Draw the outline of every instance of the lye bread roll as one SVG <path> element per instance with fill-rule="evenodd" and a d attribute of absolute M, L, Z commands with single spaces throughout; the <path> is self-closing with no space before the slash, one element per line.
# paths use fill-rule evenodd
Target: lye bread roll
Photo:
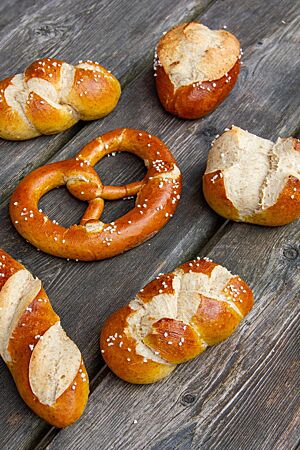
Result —
<path fill-rule="evenodd" d="M 27 269 L 0 248 L 0 353 L 11 372 L 21 397 L 36 414 L 52 425 L 61 428 L 65 427 L 71 424 L 81 416 L 86 405 L 89 391 L 88 375 L 85 369 L 80 351 L 62 329 L 59 318 L 52 308 L 40 280 L 34 278 Z"/>
<path fill-rule="evenodd" d="M 219 214 L 228 219 L 270 226 L 277 226 L 289 223 L 296 219 L 300 216 L 300 141 L 294 138 L 278 138 L 276 143 L 256 136 L 233 125 L 230 130 L 224 132 L 213 144 L 209 152 L 207 166 L 203 179 L 203 188 L 205 197 L 209 205 Z"/>
<path fill-rule="evenodd" d="M 234 331 L 253 306 L 253 294 L 250 288 L 239 276 L 233 275 L 224 267 L 209 260 L 198 258 L 181 266 L 171 273 L 161 275 L 151 282 L 127 305 L 117 311 L 107 319 L 101 333 L 100 344 L 102 355 L 106 363 L 116 375 L 128 382 L 144 384 L 156 382 L 170 374 L 178 364 L 182 363 L 199 355 L 208 347 L 227 339 Z"/>
<path fill-rule="evenodd" d="M 199 23 L 192 22 L 176 26 L 164 35 L 159 42 L 156 51 L 154 65 L 157 92 L 161 102 L 165 109 L 175 115 L 185 119 L 197 119 L 213 111 L 225 98 L 230 92 L 236 82 L 239 72 L 241 55 L 239 42 L 235 36 L 224 30 L 212 30 Z"/>
<path fill-rule="evenodd" d="M 63 61 L 55 59 L 44 58 L 35 61 L 25 69 L 24 73 L 15 75 L 0 81 L 0 137 L 9 140 L 21 140 L 30 139 L 43 134 L 48 135 L 61 132 L 71 127 L 80 120 L 94 120 L 104 117 L 114 109 L 120 97 L 121 89 L 119 82 L 110 72 L 99 64 L 91 61 L 80 62 L 74 66 Z"/>

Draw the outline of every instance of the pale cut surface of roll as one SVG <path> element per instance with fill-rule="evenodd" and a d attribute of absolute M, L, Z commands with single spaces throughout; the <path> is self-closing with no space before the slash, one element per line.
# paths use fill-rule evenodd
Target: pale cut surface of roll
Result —
<path fill-rule="evenodd" d="M 89 391 L 88 376 L 79 349 L 67 335 L 61 326 L 60 319 L 53 310 L 40 281 L 34 278 L 28 270 L 0 248 L 0 354 L 10 370 L 22 398 L 35 413 L 52 425 L 61 428 L 65 427 L 71 424 L 81 416 L 86 405 Z"/>
<path fill-rule="evenodd" d="M 241 53 L 239 41 L 234 35 L 224 30 L 212 30 L 200 23 L 192 22 L 179 25 L 167 32 L 159 41 L 155 55 L 154 66 L 157 92 L 162 104 L 167 111 L 182 118 L 191 119 L 199 118 L 213 111 L 226 97 L 230 92 L 235 84 L 239 73 Z"/>
<path fill-rule="evenodd" d="M 275 143 L 252 134 L 233 125 L 230 130 L 226 131 L 214 141 L 209 153 L 206 171 L 203 178 L 203 188 L 205 197 L 209 205 L 219 214 L 228 219 L 269 226 L 280 226 L 291 222 L 300 216 L 300 141 L 294 138 L 278 138 Z"/>
<path fill-rule="evenodd" d="M 251 309 L 253 305 L 253 293 L 247 284 L 238 276 L 233 275 L 224 267 L 206 259 L 199 258 L 184 264 L 171 273 L 159 276 L 138 293 L 134 300 L 114 313 L 107 319 L 101 332 L 100 345 L 103 358 L 114 373 L 125 381 L 137 384 L 153 383 L 169 375 L 177 365 L 198 356 L 208 347 L 219 343 L 228 338 Z"/>
<path fill-rule="evenodd" d="M 57 59 L 44 58 L 34 61 L 24 72 L 0 81 L 0 137 L 9 140 L 23 140 L 30 139 L 43 134 L 48 135 L 61 132 L 71 127 L 80 120 L 94 120 L 104 117 L 114 109 L 120 97 L 121 89 L 118 80 L 107 70 L 99 64 L 91 61 L 81 62 L 74 66 Z"/>

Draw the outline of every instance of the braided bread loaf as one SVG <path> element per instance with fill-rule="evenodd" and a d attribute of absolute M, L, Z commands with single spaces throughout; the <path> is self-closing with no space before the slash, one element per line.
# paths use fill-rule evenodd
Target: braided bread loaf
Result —
<path fill-rule="evenodd" d="M 80 120 L 95 120 L 107 115 L 114 109 L 120 96 L 121 90 L 118 80 L 107 70 L 96 62 L 89 61 L 80 62 L 76 67 L 56 59 L 45 58 L 37 60 L 28 67 L 23 74 L 18 74 L 0 81 L 0 137 L 10 140 L 25 140 L 44 134 L 48 135 L 61 132 L 69 128 Z"/>
<path fill-rule="evenodd" d="M 20 394 L 29 407 L 39 416 L 54 426 L 62 428 L 68 426 L 80 417 L 86 405 L 89 389 L 88 376 L 83 363 L 81 354 L 78 348 L 67 336 L 60 324 L 60 319 L 53 310 L 39 279 L 34 279 L 31 273 L 9 255 L 0 249 L 0 353 L 12 374 Z"/>
<path fill-rule="evenodd" d="M 252 308 L 253 304 L 253 294 L 250 288 L 240 277 L 232 275 L 227 269 L 207 259 L 196 259 L 181 266 L 171 273 L 159 276 L 138 293 L 137 297 L 128 304 L 110 316 L 105 323 L 101 333 L 100 344 L 102 354 L 104 359 L 113 372 L 125 381 L 144 384 L 156 382 L 170 374 L 177 364 L 182 363 L 199 355 L 209 346 L 219 343 L 229 337 Z"/>

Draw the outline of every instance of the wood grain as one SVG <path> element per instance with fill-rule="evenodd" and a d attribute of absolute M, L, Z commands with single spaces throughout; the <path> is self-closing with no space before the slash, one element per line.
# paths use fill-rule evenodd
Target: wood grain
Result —
<path fill-rule="evenodd" d="M 182 20 L 188 20 L 201 11 L 208 4 L 210 0 L 191 1 L 187 8 L 186 1 L 169 0 L 160 3 L 137 0 L 131 3 L 131 13 L 122 21 L 127 2 L 123 1 L 108 1 L 62 2 L 58 0 L 51 2 L 41 2 L 29 9 L 20 22 L 17 18 L 14 30 L 11 23 L 9 32 L 0 34 L 2 63 L 1 68 L 1 76 L 5 77 L 24 68 L 28 62 L 28 54 L 31 60 L 41 55 L 59 56 L 71 62 L 84 57 L 98 59 L 111 68 L 120 76 L 125 86 L 133 79 L 147 61 L 148 65 L 152 64 L 152 48 L 164 29 Z M 7 211 L 7 204 L 2 201 L 15 185 L 17 181 L 36 166 L 44 162 L 74 135 L 82 126 L 80 125 L 63 134 L 52 137 L 43 137 L 22 143 L 0 142 L 0 152 L 2 165 L 0 174 L 2 210 L 0 233 L 1 246 L 10 250 L 26 263 L 38 275 L 39 267 L 43 268 L 45 285 L 56 285 L 56 278 L 64 273 L 66 261 L 55 260 L 44 255 L 39 258 L 35 251 L 16 235 L 9 222 Z M 0 383 L 3 406 L 0 413 L 1 447 L 7 449 L 17 448 L 22 449 L 31 448 L 44 434 L 50 427 L 40 420 L 27 408 L 19 397 L 9 373 L 1 360 L 0 367 Z M 87 297 L 82 310 L 77 296 L 77 308 L 75 314 L 70 320 L 69 335 L 83 334 L 76 315 L 83 313 L 85 308 L 89 309 Z M 91 275 L 90 283 L 93 288 L 88 295 L 93 297 L 97 305 L 100 301 L 100 292 L 94 297 L 98 275 Z M 64 280 L 71 279 L 77 269 L 76 263 L 72 268 L 68 266 L 69 273 L 63 276 Z M 60 292 L 56 298 L 59 303 L 67 302 L 65 292 Z M 90 358 L 89 364 L 95 366 L 95 372 L 101 364 L 95 357 L 96 366 Z M 98 331 L 98 325 L 94 323 L 94 348 Z M 111 295 L 111 289 L 108 275 L 106 291 Z M 74 303 L 74 285 L 70 293 Z M 161 256 L 167 258 L 168 247 Z M 121 272 L 115 271 L 115 280 Z M 161 244 L 168 239 L 167 233 Z M 195 200 L 196 210 L 200 207 Z M 65 209 L 67 217 L 68 202 Z M 85 288 L 81 289 L 83 296 Z M 195 185 L 194 193 L 197 197 Z"/>
<path fill-rule="evenodd" d="M 274 309 L 262 309 L 254 322 L 250 339 L 246 322 L 228 343 L 208 351 L 199 377 L 199 360 L 180 367 L 167 384 L 134 388 L 121 382 L 108 372 L 97 375 L 103 364 L 98 351 L 99 330 L 106 316 L 121 305 L 129 301 L 138 290 L 159 272 L 170 270 L 182 262 L 198 254 L 223 221 L 206 206 L 200 191 L 201 176 L 204 171 L 207 151 L 214 135 L 233 123 L 268 138 L 292 134 L 298 129 L 299 106 L 295 94 L 299 85 L 300 75 L 294 62 L 298 54 L 299 33 L 296 3 L 291 0 L 283 2 L 274 1 L 271 8 L 268 2 L 253 1 L 247 7 L 243 1 L 215 1 L 203 16 L 203 23 L 216 28 L 225 25 L 239 37 L 245 50 L 245 64 L 236 88 L 220 108 L 207 118 L 196 122 L 179 121 L 162 111 L 155 94 L 150 60 L 153 46 L 158 37 L 158 27 L 144 34 L 148 46 L 146 58 L 136 65 L 145 69 L 136 79 L 127 84 L 117 110 L 103 121 L 87 125 L 71 140 L 66 136 L 67 145 L 58 154 L 55 147 L 45 157 L 55 153 L 55 160 L 72 156 L 87 142 L 98 135 L 119 126 L 146 129 L 164 140 L 176 156 L 184 174 L 184 194 L 178 211 L 170 223 L 152 240 L 126 254 L 104 262 L 87 264 L 63 261 L 37 252 L 20 238 L 10 225 L 5 203 L 0 211 L 0 241 L 2 246 L 24 262 L 33 272 L 43 280 L 53 304 L 61 316 L 66 330 L 83 351 L 90 375 L 95 376 L 95 388 L 87 414 L 74 428 L 60 433 L 53 443 L 54 448 L 82 448 L 86 445 L 97 448 L 131 448 L 172 447 L 172 433 L 178 448 L 189 448 L 189 444 L 197 446 L 198 435 L 204 435 L 209 424 L 199 420 L 204 402 L 211 398 L 210 409 L 223 418 L 221 412 L 226 405 L 226 391 L 244 405 L 239 393 L 255 361 L 263 361 L 271 348 L 270 334 L 259 346 L 253 336 L 257 326 L 263 336 L 269 320 L 275 322 L 275 334 L 280 332 L 280 326 L 293 319 L 292 309 L 283 304 L 283 314 L 276 304 L 283 293 L 282 278 L 277 279 L 282 290 L 270 287 L 266 277 L 276 266 L 275 262 L 269 266 L 266 260 L 273 239 L 279 250 L 287 237 L 285 229 L 297 234 L 293 226 L 276 230 L 262 229 L 240 225 L 225 227 L 222 246 L 217 244 L 222 233 L 217 234 L 205 249 L 216 248 L 217 260 L 239 273 L 258 287 L 259 299 L 267 288 L 273 292 Z M 7 371 L 0 365 L 1 397 L 3 408 L 0 414 L 0 425 L 3 430 L 4 448 L 31 448 L 49 428 L 32 415 L 19 399 Z M 48 195 L 43 201 L 43 208 L 60 222 L 69 224 L 77 221 L 85 206 L 72 198 L 62 189 Z M 106 158 L 98 169 L 104 182 L 122 183 L 142 176 L 142 165 L 129 157 Z M 130 201 L 109 203 L 106 213 L 110 220 L 130 207 Z M 294 443 L 296 424 L 293 406 L 284 423 Z M 17 181 L 6 172 L 5 181 L 9 191 Z M 240 339 L 248 340 L 242 354 L 237 346 Z M 286 341 L 282 342 L 282 354 L 290 354 Z M 267 238 L 268 246 L 262 247 L 262 236 Z M 279 400 L 288 402 L 292 400 L 286 394 Z M 175 20 L 175 6 L 168 23 Z M 52 435 L 38 446 L 43 449 Z M 137 415 L 138 424 L 132 424 L 133 415 Z M 146 432 L 150 426 L 153 430 L 147 439 Z M 217 376 L 215 368 L 221 366 L 221 373 Z M 118 2 L 114 2 L 110 11 L 114 11 Z M 138 15 L 139 24 L 143 27 L 142 17 Z M 242 429 L 249 423 L 243 418 Z M 163 411 L 159 415 L 152 405 Z M 255 401 L 250 391 L 248 399 Z M 273 415 L 278 422 L 277 409 Z M 26 164 L 26 156 L 19 164 Z M 211 436 L 217 436 L 212 428 Z M 41 163 L 34 159 L 33 165 Z M 198 404 L 196 412 L 192 405 Z M 179 15 L 184 13 L 179 7 Z"/>
<path fill-rule="evenodd" d="M 177 22 L 188 20 L 201 12 L 212 0 L 164 0 L 163 2 L 134 0 L 130 2 L 130 11 L 124 18 L 124 12 L 128 7 L 126 0 L 84 0 L 63 1 L 57 0 L 47 1 L 43 0 L 27 10 L 20 21 L 19 17 L 13 29 L 0 32 L 1 56 L 1 79 L 23 71 L 34 60 L 41 57 L 55 57 L 71 63 L 89 59 L 98 61 L 113 72 L 120 79 L 123 89 L 152 58 L 152 50 L 162 32 Z M 80 122 L 64 133 L 53 136 L 44 136 L 31 140 L 18 143 L 0 140 L 0 155 L 2 166 L 0 177 L 1 190 L 0 203 L 24 175 L 50 158 L 81 129 L 90 126 L 85 122 Z M 101 121 L 96 121 L 93 126 L 98 127 Z"/>
<path fill-rule="evenodd" d="M 178 367 L 168 379 L 151 386 L 133 386 L 118 379 L 111 373 L 107 373 L 92 394 L 84 419 L 69 430 L 63 430 L 47 448 L 52 450 L 61 448 L 77 450 L 83 448 L 86 441 L 93 449 L 101 442 L 102 448 L 135 449 L 199 449 L 224 448 L 229 449 L 252 448 L 272 449 L 277 448 L 292 449 L 297 443 L 297 430 L 300 424 L 299 401 L 299 334 L 300 232 L 297 223 L 280 229 L 262 228 L 240 224 L 229 225 L 219 241 L 207 255 L 228 268 L 234 273 L 238 273 L 250 283 L 255 293 L 255 306 L 234 335 L 221 345 L 211 348 L 198 358 Z"/>

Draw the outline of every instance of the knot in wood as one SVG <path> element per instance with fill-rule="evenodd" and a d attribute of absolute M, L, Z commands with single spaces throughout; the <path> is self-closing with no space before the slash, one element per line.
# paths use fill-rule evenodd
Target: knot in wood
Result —
<path fill-rule="evenodd" d="M 196 402 L 197 398 L 196 394 L 192 393 L 189 393 L 187 392 L 183 394 L 180 401 L 182 405 L 187 406 L 191 406 Z"/>
<path fill-rule="evenodd" d="M 284 248 L 283 252 L 283 256 L 287 259 L 290 260 L 296 260 L 298 258 L 299 254 L 298 250 L 294 247 L 291 246 L 289 247 Z"/>

